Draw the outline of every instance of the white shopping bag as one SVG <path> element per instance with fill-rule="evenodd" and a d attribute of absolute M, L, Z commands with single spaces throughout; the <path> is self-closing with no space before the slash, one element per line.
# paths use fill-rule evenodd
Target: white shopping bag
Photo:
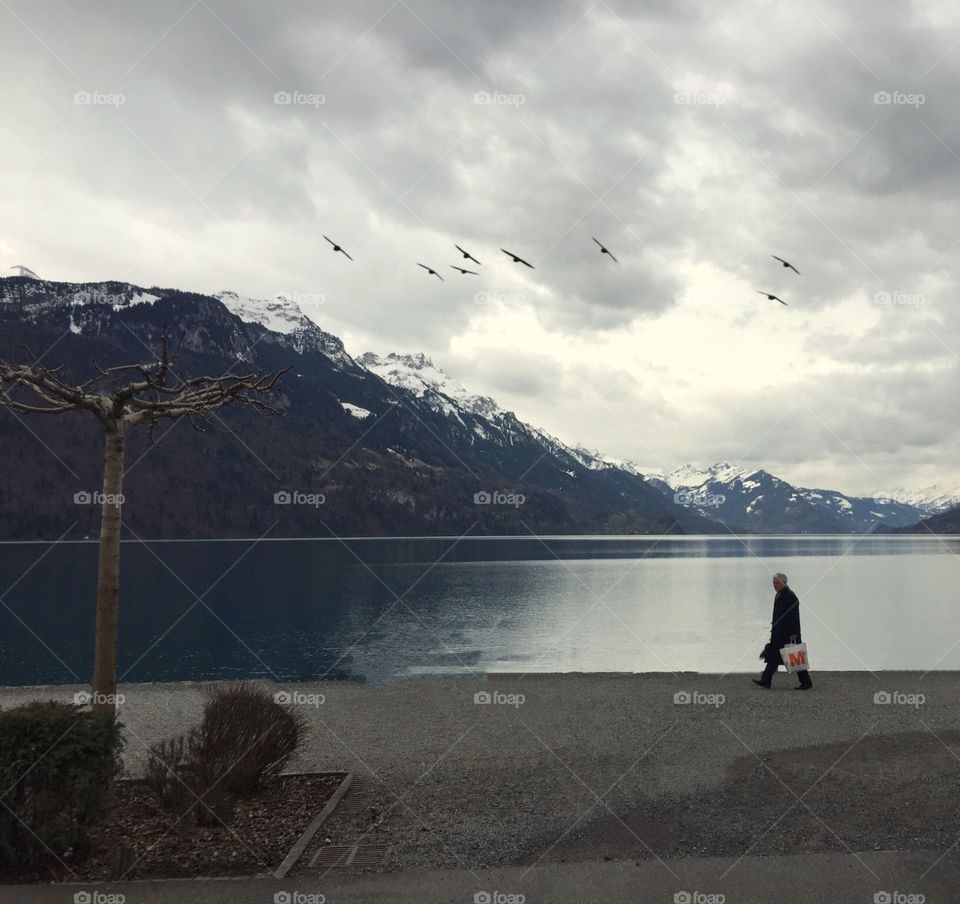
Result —
<path fill-rule="evenodd" d="M 809 669 L 809 665 L 806 644 L 802 643 L 798 644 L 788 644 L 781 648 L 781 655 L 782 661 L 788 672 L 791 673 Z"/>

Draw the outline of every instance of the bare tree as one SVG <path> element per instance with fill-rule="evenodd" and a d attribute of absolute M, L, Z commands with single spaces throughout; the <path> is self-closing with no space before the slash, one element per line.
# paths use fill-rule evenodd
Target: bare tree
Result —
<path fill-rule="evenodd" d="M 159 360 L 150 365 L 134 364 L 105 368 L 97 367 L 97 376 L 75 386 L 61 377 L 62 367 L 48 369 L 39 363 L 14 365 L 0 359 L 0 405 L 21 414 L 59 414 L 80 409 L 93 413 L 105 435 L 98 573 L 93 682 L 93 709 L 112 718 L 115 714 L 117 638 L 122 490 L 125 445 L 128 429 L 146 423 L 151 435 L 160 419 L 187 418 L 196 429 L 203 429 L 205 416 L 229 405 L 241 404 L 264 416 L 281 413 L 261 398 L 275 389 L 285 371 L 183 378 L 172 370 L 167 335 L 161 337 L 161 354 Z"/>

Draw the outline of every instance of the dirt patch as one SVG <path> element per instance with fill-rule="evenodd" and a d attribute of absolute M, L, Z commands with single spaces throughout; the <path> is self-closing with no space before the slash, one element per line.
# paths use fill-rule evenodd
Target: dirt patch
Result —
<path fill-rule="evenodd" d="M 120 782 L 114 804 L 104 823 L 93 832 L 93 853 L 77 863 L 67 854 L 46 864 L 42 870 L 30 875 L 3 875 L 3 881 L 46 881 L 107 880 L 114 876 L 120 844 L 129 848 L 123 879 L 235 876 L 271 872 L 278 867 L 298 838 L 338 787 L 344 776 L 338 774 L 280 776 L 270 781 L 258 796 L 238 802 L 233 819 L 227 825 L 197 826 L 163 810 L 143 783 Z"/>
<path fill-rule="evenodd" d="M 960 732 L 940 732 L 939 737 L 923 732 L 876 737 L 753 756 L 749 753 L 732 762 L 726 779 L 717 789 L 694 795 L 647 798 L 635 802 L 612 793 L 607 799 L 610 809 L 599 804 L 591 816 L 559 840 L 546 838 L 519 861 L 522 866 L 539 860 L 556 862 L 591 859 L 640 859 L 681 856 L 737 856 L 743 854 L 785 854 L 879 850 L 944 850 L 960 838 Z"/>

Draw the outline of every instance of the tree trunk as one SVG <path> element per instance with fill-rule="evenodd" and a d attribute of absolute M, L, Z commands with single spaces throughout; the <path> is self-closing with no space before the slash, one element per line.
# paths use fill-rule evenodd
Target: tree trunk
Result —
<path fill-rule="evenodd" d="M 115 718 L 117 672 L 116 667 L 121 523 L 125 430 L 122 422 L 114 422 L 106 429 L 101 526 L 99 552 L 95 639 L 94 670 L 92 684 L 94 711 L 110 718 Z"/>

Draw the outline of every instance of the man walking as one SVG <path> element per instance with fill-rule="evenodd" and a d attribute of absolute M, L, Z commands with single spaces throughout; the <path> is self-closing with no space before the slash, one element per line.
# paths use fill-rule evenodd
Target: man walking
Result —
<path fill-rule="evenodd" d="M 766 688 L 771 688 L 772 678 L 782 663 L 781 650 L 787 643 L 802 643 L 799 613 L 799 601 L 797 596 L 787 585 L 787 576 L 778 572 L 772 579 L 775 595 L 770 641 L 765 647 L 762 657 L 766 663 L 763 673 L 759 679 L 752 679 L 756 685 Z M 807 669 L 796 672 L 800 683 L 795 690 L 809 690 L 813 686 Z"/>

